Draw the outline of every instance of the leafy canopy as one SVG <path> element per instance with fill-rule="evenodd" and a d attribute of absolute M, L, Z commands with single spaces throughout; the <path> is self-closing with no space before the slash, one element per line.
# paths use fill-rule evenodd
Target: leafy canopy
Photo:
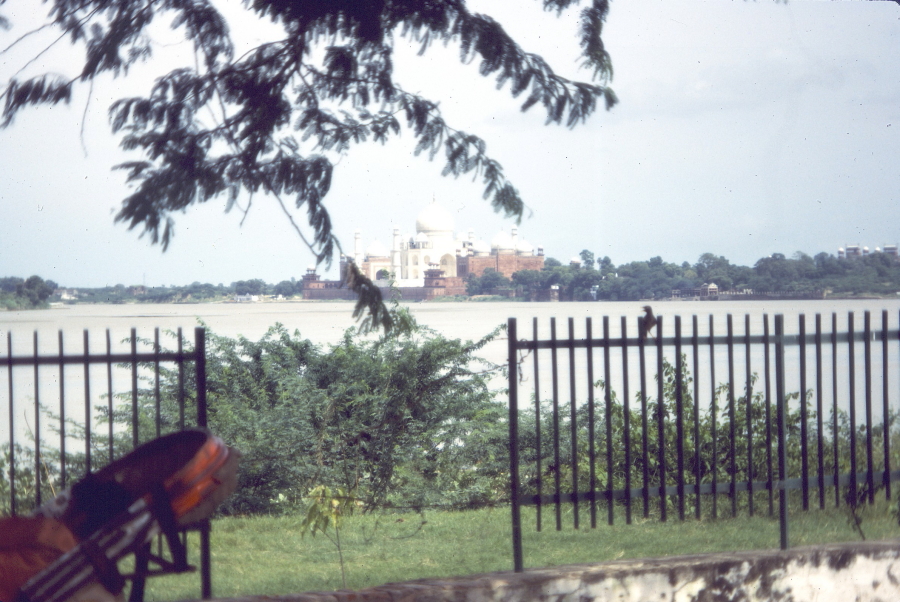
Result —
<path fill-rule="evenodd" d="M 608 84 L 613 71 L 600 34 L 608 12 L 608 0 L 593 0 L 581 12 L 579 39 L 584 66 L 591 72 L 591 82 L 572 81 L 558 75 L 540 56 L 524 51 L 491 16 L 470 12 L 463 0 L 246 0 L 246 18 L 272 21 L 283 35 L 237 57 L 226 14 L 211 0 L 49 0 L 48 26 L 85 52 L 80 74 L 71 79 L 49 72 L 25 79 L 11 78 L 0 91 L 3 127 L 11 124 L 20 110 L 31 105 L 67 104 L 77 83 L 90 83 L 100 74 L 126 75 L 130 66 L 151 56 L 150 29 L 154 22 L 166 19 L 193 45 L 194 61 L 158 78 L 147 96 L 115 101 L 108 111 L 113 131 L 122 134 L 121 147 L 142 153 L 143 159 L 120 164 L 134 190 L 121 205 L 115 219 L 139 230 L 166 250 L 174 235 L 174 214 L 195 204 L 221 198 L 230 210 L 241 195 L 263 194 L 274 199 L 319 261 L 329 265 L 338 246 L 324 200 L 331 186 L 335 159 L 356 144 L 369 141 L 384 143 L 405 128 L 416 138 L 415 154 L 443 155 L 445 175 L 471 174 L 482 179 L 484 195 L 496 210 L 518 219 L 523 214 L 523 201 L 498 162 L 488 157 L 484 140 L 446 124 L 436 102 L 403 89 L 394 82 L 392 54 L 398 37 L 415 41 L 423 54 L 435 42 L 458 45 L 461 62 L 480 61 L 479 75 L 495 77 L 499 88 L 508 83 L 513 98 L 523 97 L 522 111 L 539 104 L 549 122 L 574 127 L 592 114 L 601 98 L 607 110 L 617 102 Z M 361 296 L 355 316 L 368 307 L 370 324 L 391 328 L 390 316 L 375 285 L 352 266 L 345 276 L 346 284 Z M 546 12 L 561 12 L 580 0 L 541 0 Z M 306 211 L 306 225 L 295 220 L 291 207 Z M 0 49 L 4 53 L 23 39 L 27 34 Z M 0 29 L 11 24 L 0 14 Z"/>

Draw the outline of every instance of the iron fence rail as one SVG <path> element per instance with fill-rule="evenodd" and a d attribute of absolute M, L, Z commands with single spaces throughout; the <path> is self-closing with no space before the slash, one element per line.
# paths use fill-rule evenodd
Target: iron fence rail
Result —
<path fill-rule="evenodd" d="M 142 375 L 151 381 L 154 407 L 154 433 L 157 438 L 163 433 L 160 381 L 161 367 L 171 365 L 176 372 L 176 401 L 178 409 L 177 431 L 186 429 L 185 402 L 186 396 L 185 365 L 193 362 L 195 375 L 194 392 L 196 407 L 195 426 L 207 427 L 206 388 L 206 330 L 199 327 L 194 330 L 193 349 L 186 349 L 186 340 L 180 327 L 175 334 L 176 351 L 162 351 L 159 328 L 154 329 L 153 342 L 139 350 L 137 331 L 132 327 L 128 341 L 130 351 L 114 351 L 109 328 L 105 333 L 105 353 L 92 351 L 89 332 L 85 329 L 82 337 L 83 353 L 66 352 L 63 331 L 58 332 L 58 353 L 42 352 L 37 331 L 32 336 L 32 354 L 14 355 L 12 332 L 7 332 L 6 357 L 0 356 L 0 366 L 6 366 L 7 394 L 7 463 L 8 507 L 10 514 L 16 515 L 26 500 L 21 499 L 18 475 L 20 465 L 17 455 L 23 444 L 33 451 L 33 507 L 43 504 L 42 463 L 47 450 L 56 448 L 59 453 L 59 485 L 64 489 L 73 478 L 79 478 L 114 461 L 117 451 L 115 445 L 114 404 L 117 396 L 130 394 L 131 408 L 129 424 L 132 450 L 140 444 L 140 398 L 147 393 L 139 387 Z M 201 597 L 206 599 L 212 598 L 210 556 L 210 530 L 208 520 L 199 525 Z M 69 366 L 83 366 L 83 414 L 76 419 L 67 413 L 72 397 L 64 369 Z M 84 429 L 78 436 L 83 439 L 83 474 L 71 475 L 68 462 L 72 449 L 67 447 L 67 427 L 74 422 Z M 94 401 L 104 397 L 106 402 L 107 428 L 104 434 L 107 439 L 106 453 L 97 458 L 94 437 L 97 433 Z M 18 370 L 33 369 L 31 388 L 32 400 L 24 403 L 16 397 L 18 379 Z M 43 401 L 48 385 L 44 370 L 53 368 L 59 380 L 55 408 L 49 409 Z M 18 437 L 16 414 L 30 404 L 33 426 L 27 425 L 30 432 L 29 441 Z M 60 412 L 52 421 L 58 436 L 45 436 L 42 420 L 47 410 Z M 123 369 L 130 378 L 130 390 L 123 392 L 114 386 L 114 379 Z M 105 382 L 98 385 L 91 372 L 91 366 L 105 367 Z M 51 476 L 44 466 L 47 482 Z"/>
<path fill-rule="evenodd" d="M 874 502 L 877 487 L 890 499 L 892 482 L 900 479 L 900 470 L 892 469 L 892 420 L 897 410 L 897 354 L 889 353 L 890 343 L 900 341 L 900 326 L 890 325 L 888 311 L 881 312 L 881 326 L 873 326 L 871 312 L 865 311 L 861 330 L 853 312 L 848 312 L 845 331 L 840 329 L 837 313 L 831 315 L 831 331 L 826 333 L 819 313 L 808 331 L 806 315 L 799 315 L 796 332 L 785 332 L 784 316 L 764 314 L 754 333 L 750 313 L 744 316 L 742 333 L 736 331 L 734 318 L 727 314 L 724 335 L 711 315 L 704 333 L 695 314 L 686 330 L 681 316 L 674 316 L 672 330 L 664 333 L 664 316 L 657 316 L 656 338 L 646 336 L 638 317 L 634 336 L 629 336 L 627 318 L 622 316 L 618 335 L 611 333 L 609 316 L 602 317 L 602 332 L 595 335 L 591 317 L 584 321 L 583 336 L 576 336 L 574 319 L 569 318 L 566 335 L 559 334 L 556 319 L 550 319 L 549 338 L 540 338 L 538 319 L 533 319 L 530 336 L 520 333 L 515 317 L 508 320 L 510 475 L 514 569 L 523 570 L 521 505 L 536 507 L 536 529 L 542 530 L 544 505 L 553 510 L 556 530 L 562 529 L 562 504 L 571 504 L 573 528 L 580 528 L 580 506 L 587 505 L 591 529 L 597 526 L 598 502 L 607 506 L 607 522 L 613 525 L 616 503 L 623 507 L 626 523 L 631 523 L 634 504 L 649 518 L 652 499 L 657 499 L 659 520 L 666 521 L 670 507 L 684 521 L 692 495 L 694 517 L 701 518 L 704 496 L 714 518 L 720 513 L 719 496 L 728 495 L 730 515 L 736 516 L 741 497 L 749 514 L 757 512 L 756 501 L 762 501 L 771 516 L 779 506 L 781 547 L 788 547 L 788 490 L 797 490 L 803 510 L 809 509 L 812 498 L 824 509 L 828 487 L 834 488 L 834 503 L 840 506 L 842 488 L 848 500 Z M 798 474 L 788 474 L 788 443 L 799 457 Z M 528 418 L 530 429 L 523 448 L 521 423 Z M 727 372 L 726 381 L 718 382 L 716 369 Z M 708 437 L 701 444 L 701 421 Z M 531 478 L 522 483 L 523 465 Z M 881 425 L 875 424 L 875 410 L 881 413 Z M 743 357 L 743 376 L 736 368 Z M 559 373 L 568 367 L 568 381 Z M 520 406 L 522 395 L 532 398 Z"/>

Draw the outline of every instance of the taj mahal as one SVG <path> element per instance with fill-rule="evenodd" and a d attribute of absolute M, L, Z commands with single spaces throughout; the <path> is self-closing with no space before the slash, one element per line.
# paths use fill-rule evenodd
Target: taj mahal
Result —
<path fill-rule="evenodd" d="M 518 234 L 518 228 L 514 226 L 508 231 L 498 232 L 488 243 L 471 230 L 464 234 L 456 234 L 453 214 L 434 201 L 419 213 L 415 222 L 415 234 L 402 234 L 399 227 L 394 227 L 390 237 L 390 250 L 376 238 L 364 248 L 363 233 L 357 229 L 354 235 L 353 255 L 341 255 L 342 274 L 347 262 L 354 262 L 362 273 L 384 289 L 393 286 L 399 289 L 405 299 L 426 299 L 440 296 L 465 294 L 465 280 L 469 275 L 480 276 L 488 269 L 492 269 L 508 277 L 519 270 L 540 270 L 544 263 L 543 248 L 533 246 Z M 303 278 L 304 298 L 342 298 L 346 289 L 340 289 L 340 282 L 321 281 L 311 268 Z"/>

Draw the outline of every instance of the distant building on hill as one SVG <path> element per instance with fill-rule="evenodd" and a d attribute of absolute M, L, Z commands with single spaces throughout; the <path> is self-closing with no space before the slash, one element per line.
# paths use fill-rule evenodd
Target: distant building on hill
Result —
<path fill-rule="evenodd" d="M 862 246 L 858 244 L 851 244 L 844 247 L 839 247 L 837 251 L 837 256 L 839 259 L 868 256 L 870 254 L 870 250 L 868 246 Z M 896 243 L 892 244 L 886 244 L 881 247 L 875 247 L 874 252 L 876 254 L 882 253 L 895 259 L 900 261 L 900 246 Z"/>
<path fill-rule="evenodd" d="M 465 236 L 455 236 L 453 215 L 434 201 L 416 217 L 416 235 L 401 235 L 399 227 L 392 230 L 390 250 L 376 239 L 364 250 L 361 230 L 355 232 L 353 256 L 341 256 L 341 274 L 349 262 L 355 263 L 362 273 L 384 289 L 389 289 L 392 281 L 404 300 L 427 300 L 435 297 L 465 294 L 465 279 L 470 275 L 480 276 L 489 268 L 509 277 L 519 270 L 541 270 L 544 263 L 543 248 L 534 246 L 518 236 L 518 229 L 514 226 L 509 233 L 501 231 L 488 243 L 476 237 L 474 230 L 469 230 Z M 355 296 L 338 281 L 322 281 L 312 266 L 302 280 L 303 296 L 309 299 L 351 299 Z"/>

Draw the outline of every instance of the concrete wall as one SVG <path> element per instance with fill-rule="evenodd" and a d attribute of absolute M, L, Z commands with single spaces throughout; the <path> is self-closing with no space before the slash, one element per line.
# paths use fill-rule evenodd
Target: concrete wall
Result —
<path fill-rule="evenodd" d="M 842 602 L 900 602 L 900 540 L 892 541 L 795 548 L 785 552 L 775 551 L 732 553 L 635 560 L 528 570 L 523 573 L 504 572 L 448 579 L 423 580 L 375 587 L 362 590 L 231 599 L 235 602 L 385 602 L 518 602 L 541 601 L 564 602 L 711 602 L 715 601 Z"/>

